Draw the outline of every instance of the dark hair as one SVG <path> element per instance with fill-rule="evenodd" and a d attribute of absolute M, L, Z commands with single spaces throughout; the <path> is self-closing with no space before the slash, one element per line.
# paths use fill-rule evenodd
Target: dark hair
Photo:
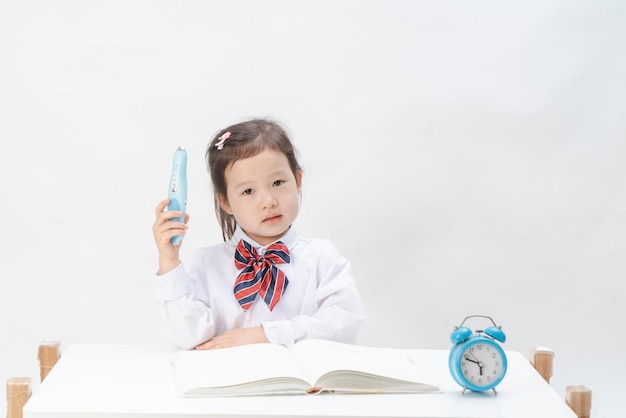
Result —
<path fill-rule="evenodd" d="M 222 236 L 225 241 L 231 238 L 237 225 L 234 217 L 222 209 L 218 199 L 219 194 L 225 199 L 227 195 L 227 188 L 225 176 L 225 170 L 237 161 L 254 156 L 265 150 L 274 150 L 283 153 L 287 158 L 291 170 L 296 178 L 298 172 L 302 170 L 297 160 L 297 152 L 284 129 L 275 121 L 264 119 L 253 119 L 232 125 L 218 132 L 211 141 L 206 152 L 207 169 L 212 180 L 216 215 L 222 230 Z M 216 146 L 221 136 L 230 131 L 230 135 L 220 150 Z"/>

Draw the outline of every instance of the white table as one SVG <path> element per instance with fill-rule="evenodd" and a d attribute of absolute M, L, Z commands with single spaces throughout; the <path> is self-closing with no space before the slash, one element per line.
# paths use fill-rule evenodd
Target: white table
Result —
<path fill-rule="evenodd" d="M 67 348 L 61 358 L 24 407 L 23 418 L 117 418 L 232 417 L 367 417 L 496 418 L 577 418 L 564 401 L 539 375 L 520 352 L 507 352 L 509 363 L 507 375 L 497 389 L 497 396 L 492 392 L 480 393 L 468 392 L 462 394 L 461 389 L 449 375 L 447 363 L 448 350 L 403 350 L 429 375 L 433 383 L 441 387 L 442 392 L 435 394 L 360 395 L 334 394 L 254 397 L 204 398 L 178 398 L 169 367 L 169 352 L 161 348 L 142 346 L 73 345 Z"/>

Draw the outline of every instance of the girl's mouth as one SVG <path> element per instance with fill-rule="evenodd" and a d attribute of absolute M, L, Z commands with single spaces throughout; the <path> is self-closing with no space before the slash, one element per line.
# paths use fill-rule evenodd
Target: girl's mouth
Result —
<path fill-rule="evenodd" d="M 280 220 L 281 216 L 282 215 L 273 215 L 263 220 L 263 223 L 268 224 L 274 224 L 278 222 Z"/>

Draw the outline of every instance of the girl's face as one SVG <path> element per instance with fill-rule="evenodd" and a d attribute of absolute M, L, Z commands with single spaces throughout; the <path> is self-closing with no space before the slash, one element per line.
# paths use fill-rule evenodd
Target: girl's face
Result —
<path fill-rule="evenodd" d="M 227 213 L 233 215 L 238 225 L 245 231 L 248 236 L 262 245 L 267 245 L 282 237 L 296 218 L 299 210 L 299 194 L 301 185 L 302 171 L 298 172 L 296 177 L 292 172 L 285 155 L 278 151 L 265 150 L 255 156 L 237 161 L 225 170 L 225 176 L 227 188 L 227 196 L 217 196 L 221 206 Z"/>

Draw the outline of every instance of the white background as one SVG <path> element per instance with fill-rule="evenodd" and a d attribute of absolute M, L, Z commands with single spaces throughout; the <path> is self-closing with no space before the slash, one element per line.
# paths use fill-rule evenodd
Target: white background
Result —
<path fill-rule="evenodd" d="M 151 275 L 157 268 L 151 229 L 156 203 L 165 197 L 174 150 L 181 144 L 188 149 L 191 227 L 181 252 L 184 260 L 198 247 L 221 241 L 204 162 L 205 147 L 216 130 L 254 115 L 283 121 L 300 152 L 305 172 L 301 213 L 296 225 L 301 236 L 330 238 L 351 261 L 368 315 L 358 342 L 369 345 L 418 348 L 450 348 L 449 335 L 467 314 L 489 313 L 507 334 L 506 348 L 528 355 L 533 346 L 548 346 L 556 352 L 553 387 L 563 397 L 566 384 L 583 384 L 593 390 L 592 417 L 619 417 L 624 407 L 618 404 L 625 372 L 626 172 L 626 3 L 619 1 L 228 1 L 0 1 L 0 171 L 2 182 L 0 261 L 0 379 L 30 375 L 38 385 L 37 347 L 43 339 L 60 339 L 63 348 L 73 344 L 165 344 L 152 294 Z"/>

